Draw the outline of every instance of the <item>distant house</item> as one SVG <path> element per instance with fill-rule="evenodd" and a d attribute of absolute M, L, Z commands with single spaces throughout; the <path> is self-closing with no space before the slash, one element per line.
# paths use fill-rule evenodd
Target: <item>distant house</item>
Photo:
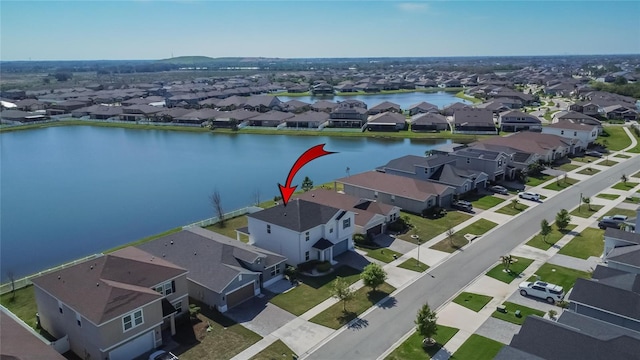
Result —
<path fill-rule="evenodd" d="M 199 125 L 206 121 L 212 120 L 219 116 L 220 112 L 216 110 L 208 108 L 203 108 L 203 109 L 192 111 L 186 114 L 174 118 L 174 123 L 179 123 Z"/>
<path fill-rule="evenodd" d="M 50 107 L 47 111 L 49 115 L 55 115 L 68 114 L 75 110 L 85 107 L 89 105 L 89 101 L 81 101 L 67 100 L 69 101 L 64 101 L 53 104 Z"/>
<path fill-rule="evenodd" d="M 355 228 L 353 212 L 299 199 L 295 199 L 288 202 L 287 206 L 280 205 L 247 215 L 248 221 L 249 244 L 257 246 L 285 256 L 290 264 L 298 264 L 313 260 L 334 262 L 334 257 L 354 248 L 352 237 Z"/>
<path fill-rule="evenodd" d="M 583 123 L 591 125 L 597 125 L 600 133 L 602 132 L 602 126 L 601 122 L 597 119 L 591 116 L 581 113 L 573 111 L 561 111 L 553 115 L 553 122 L 566 121 L 570 121 L 576 123 Z"/>
<path fill-rule="evenodd" d="M 420 113 L 413 116 L 409 121 L 412 131 L 435 131 L 437 132 L 446 130 L 450 127 L 445 117 L 437 113 Z"/>
<path fill-rule="evenodd" d="M 583 123 L 576 123 L 568 121 L 562 121 L 550 124 L 542 128 L 542 134 L 551 134 L 563 137 L 574 139 L 578 141 L 575 148 L 575 151 L 586 150 L 588 146 L 594 143 L 598 136 L 598 130 L 597 126 Z"/>
<path fill-rule="evenodd" d="M 253 95 L 246 98 L 242 106 L 245 110 L 254 111 L 258 112 L 263 113 L 267 112 L 271 110 L 282 110 L 283 106 L 281 101 L 275 96 L 269 95 Z"/>
<path fill-rule="evenodd" d="M 321 111 L 325 112 L 330 113 L 339 106 L 338 103 L 333 102 L 325 100 L 320 100 L 310 105 L 311 109 L 315 111 Z"/>
<path fill-rule="evenodd" d="M 348 102 L 340 102 L 338 107 L 331 111 L 330 116 L 330 123 L 332 127 L 355 128 L 361 128 L 366 121 L 367 117 L 367 108 L 361 106 L 357 103 Z"/>
<path fill-rule="evenodd" d="M 386 112 L 402 113 L 400 106 L 400 105 L 387 101 L 385 101 L 381 103 L 372 107 L 368 110 L 368 114 L 370 115 L 374 115 Z"/>
<path fill-rule="evenodd" d="M 288 112 L 298 113 L 302 113 L 311 110 L 311 104 L 301 101 L 294 99 L 282 103 L 282 110 Z"/>
<path fill-rule="evenodd" d="M 463 169 L 477 170 L 486 173 L 489 180 L 493 181 L 511 179 L 515 178 L 515 168 L 508 167 L 509 155 L 503 152 L 471 147 L 457 149 L 448 155 L 456 158 L 456 166 Z"/>
<path fill-rule="evenodd" d="M 232 128 L 241 124 L 256 116 L 260 115 L 260 113 L 252 111 L 248 111 L 243 109 L 239 109 L 231 111 L 220 111 L 215 114 L 214 118 L 210 119 L 211 126 L 215 127 L 228 128 Z"/>
<path fill-rule="evenodd" d="M 175 317 L 188 311 L 187 270 L 132 246 L 112 253 L 45 274 L 32 279 L 41 327 L 57 339 L 67 334 L 72 352 L 82 358 L 124 360 L 133 359 L 163 344 L 162 328 L 175 335 Z"/>
<path fill-rule="evenodd" d="M 552 134 L 523 131 L 507 136 L 485 138 L 469 145 L 473 147 L 501 151 L 506 151 L 507 148 L 515 150 L 514 154 L 518 152 L 532 154 L 537 154 L 537 159 L 546 162 L 552 162 L 568 155 L 576 153 L 578 140 Z"/>
<path fill-rule="evenodd" d="M 118 119 L 123 112 L 123 108 L 119 106 L 105 106 L 99 105 L 90 112 L 89 115 L 91 119 L 101 120 Z"/>
<path fill-rule="evenodd" d="M 393 112 L 384 112 L 376 115 L 370 116 L 365 126 L 367 130 L 372 131 L 394 131 L 405 130 L 407 126 L 406 119 L 404 115 L 399 113 Z"/>
<path fill-rule="evenodd" d="M 540 119 L 535 116 L 520 111 L 514 110 L 508 110 L 510 111 L 501 112 L 498 119 L 498 124 L 501 131 L 510 132 L 515 132 L 525 130 L 540 130 L 542 127 Z"/>
<path fill-rule="evenodd" d="M 612 106 L 607 106 L 602 109 L 602 111 L 607 118 L 611 120 L 617 120 L 634 121 L 638 119 L 638 111 L 630 106 L 614 105 L 610 105 Z"/>
<path fill-rule="evenodd" d="M 579 112 L 590 116 L 598 116 L 599 114 L 599 109 L 600 107 L 596 104 L 591 102 L 585 101 L 581 101 L 570 105 L 568 109 L 571 111 Z"/>
<path fill-rule="evenodd" d="M 239 96 L 234 95 L 221 100 L 222 101 L 218 102 L 217 106 L 220 110 L 227 111 L 231 111 L 243 107 L 247 99 L 247 98 Z"/>
<path fill-rule="evenodd" d="M 131 121 L 139 121 L 150 120 L 155 119 L 157 113 L 161 112 L 164 108 L 154 106 L 146 105 L 131 105 L 122 108 L 122 113 L 120 116 L 120 120 Z"/>
<path fill-rule="evenodd" d="M 423 113 L 437 113 L 439 112 L 439 108 L 435 105 L 427 102 L 421 102 L 416 104 L 412 105 L 408 108 L 409 115 L 412 116 Z"/>
<path fill-rule="evenodd" d="M 445 106 L 442 111 L 442 114 L 446 116 L 453 116 L 455 111 L 462 109 L 471 108 L 469 105 L 464 104 L 460 102 L 455 102 L 455 103 Z"/>
<path fill-rule="evenodd" d="M 278 126 L 287 120 L 293 118 L 295 114 L 278 111 L 268 111 L 270 112 L 260 114 L 249 119 L 248 121 L 250 126 L 272 127 L 276 127 Z"/>
<path fill-rule="evenodd" d="M 289 128 L 318 128 L 329 120 L 329 114 L 323 112 L 307 111 L 309 112 L 300 113 L 286 120 L 286 126 Z"/>
<path fill-rule="evenodd" d="M 458 109 L 453 113 L 452 132 L 455 133 L 478 134 L 497 134 L 497 130 L 493 118 L 493 114 L 489 109 L 471 108 L 466 108 L 462 109 Z"/>
<path fill-rule="evenodd" d="M 332 85 L 325 83 L 321 83 L 312 86 L 311 89 L 312 94 L 317 95 L 333 95 L 334 93 L 334 89 Z"/>

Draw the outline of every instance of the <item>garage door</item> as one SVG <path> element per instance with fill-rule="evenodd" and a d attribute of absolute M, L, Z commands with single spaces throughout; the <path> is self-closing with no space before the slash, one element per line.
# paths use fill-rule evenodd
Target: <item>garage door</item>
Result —
<path fill-rule="evenodd" d="M 231 308 L 253 297 L 254 295 L 254 282 L 253 282 L 232 292 L 227 294 L 227 308 Z"/>
<path fill-rule="evenodd" d="M 147 333 L 136 338 L 111 351 L 109 354 L 109 360 L 129 360 L 141 355 L 146 352 L 151 351 L 154 347 L 154 341 L 153 330 Z"/>
<path fill-rule="evenodd" d="M 380 224 L 368 230 L 367 231 L 367 235 L 375 236 L 381 234 L 382 232 L 382 224 Z"/>
<path fill-rule="evenodd" d="M 338 255 L 347 251 L 348 249 L 348 239 L 346 239 L 338 243 L 333 246 L 333 255 L 334 257 Z"/>

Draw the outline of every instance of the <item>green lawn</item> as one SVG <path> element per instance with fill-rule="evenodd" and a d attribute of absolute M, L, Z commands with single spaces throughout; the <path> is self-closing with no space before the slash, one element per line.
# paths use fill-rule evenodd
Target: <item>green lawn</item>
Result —
<path fill-rule="evenodd" d="M 129 246 L 136 246 L 150 241 L 158 238 L 178 232 L 182 230 L 182 227 L 178 227 L 163 232 L 158 234 L 153 235 L 128 243 L 114 247 L 103 252 L 104 253 L 111 253 Z"/>
<path fill-rule="evenodd" d="M 623 154 L 617 154 L 613 156 L 615 157 L 625 159 L 631 158 L 631 156 Z"/>
<path fill-rule="evenodd" d="M 560 249 L 559 253 L 565 255 L 571 256 L 584 259 L 587 259 L 591 256 L 599 256 L 603 253 L 604 247 L 604 230 L 592 228 L 587 228 L 580 233 L 580 234 L 576 236 L 568 243 Z"/>
<path fill-rule="evenodd" d="M 503 320 L 518 325 L 522 325 L 527 316 L 532 315 L 543 317 L 545 313 L 541 311 L 517 304 L 509 302 L 504 302 L 503 304 L 506 308 L 506 312 L 494 311 L 491 316 L 495 318 Z M 522 316 L 518 317 L 515 314 L 515 310 L 520 310 Z"/>
<path fill-rule="evenodd" d="M 429 219 L 403 212 L 402 211 L 401 216 L 408 216 L 412 225 L 415 227 L 415 234 L 419 236 L 419 240 L 423 243 L 446 231 L 449 226 L 453 227 L 471 218 L 471 215 L 456 211 L 449 211 L 445 217 L 437 219 Z M 417 244 L 417 240 L 411 238 L 413 231 L 398 236 L 400 239 Z"/>
<path fill-rule="evenodd" d="M 638 172 L 634 174 L 633 173 L 632 177 L 639 178 L 640 178 L 640 172 Z"/>
<path fill-rule="evenodd" d="M 260 352 L 249 359 L 252 360 L 266 360 L 285 359 L 289 359 L 294 358 L 295 353 L 285 344 L 280 340 L 276 340 L 276 341 Z"/>
<path fill-rule="evenodd" d="M 530 206 L 520 203 L 516 204 L 515 209 L 514 207 L 511 203 L 509 205 L 505 206 L 504 206 L 496 211 L 496 213 L 499 213 L 509 215 L 516 215 L 527 209 Z"/>
<path fill-rule="evenodd" d="M 526 243 L 527 245 L 544 250 L 547 250 L 573 229 L 577 226 L 572 224 L 568 225 L 567 229 L 561 232 L 554 223 L 552 226 L 552 232 L 547 237 L 546 243 L 542 237 L 539 233 Z"/>
<path fill-rule="evenodd" d="M 36 323 L 37 304 L 35 299 L 34 286 L 31 285 L 15 291 L 15 298 L 13 301 L 11 292 L 4 294 L 0 296 L 0 304 L 9 310 L 19 318 L 35 329 Z"/>
<path fill-rule="evenodd" d="M 556 181 L 549 184 L 543 188 L 556 191 L 560 191 L 578 182 L 579 182 L 579 180 L 571 178 L 561 178 Z"/>
<path fill-rule="evenodd" d="M 561 170 L 568 172 L 580 167 L 581 166 L 569 163 L 566 163 L 558 166 L 554 166 L 554 169 Z"/>
<path fill-rule="evenodd" d="M 604 216 L 622 215 L 626 215 L 629 219 L 630 218 L 636 217 L 636 211 L 634 210 L 618 208 L 613 208 L 603 215 Z M 600 220 L 603 218 L 601 217 L 598 219 Z"/>
<path fill-rule="evenodd" d="M 483 100 L 465 94 L 463 90 L 459 92 L 454 95 L 459 98 L 467 100 L 475 104 L 477 103 L 481 103 L 482 101 Z"/>
<path fill-rule="evenodd" d="M 579 207 L 577 207 L 572 211 L 570 213 L 571 216 L 577 216 L 583 218 L 588 218 L 594 214 L 598 211 L 604 206 L 602 205 L 592 205 L 588 206 L 584 204 Z"/>
<path fill-rule="evenodd" d="M 490 360 L 495 357 L 504 345 L 501 343 L 496 341 L 473 333 L 469 338 L 450 358 L 452 360 Z"/>
<path fill-rule="evenodd" d="M 367 256 L 378 260 L 383 262 L 388 263 L 395 260 L 394 255 L 399 258 L 402 254 L 387 248 L 372 249 L 360 248 L 362 250 L 367 252 Z"/>
<path fill-rule="evenodd" d="M 500 198 L 490 195 L 480 196 L 466 197 L 463 199 L 470 201 L 473 205 L 474 208 L 484 209 L 488 209 L 493 207 L 505 201 L 505 199 Z"/>
<path fill-rule="evenodd" d="M 623 201 L 623 202 L 628 203 L 636 204 L 640 203 L 640 197 L 634 196 L 630 197 L 626 197 Z"/>
<path fill-rule="evenodd" d="M 626 148 L 631 145 L 631 140 L 624 130 L 622 126 L 608 126 L 603 130 L 610 136 L 599 136 L 597 142 L 598 143 L 606 146 L 608 150 L 613 151 L 618 151 Z"/>
<path fill-rule="evenodd" d="M 205 227 L 205 229 L 218 233 L 236 240 L 236 229 L 248 226 L 248 221 L 246 216 L 242 215 L 237 217 L 226 220 L 222 228 L 219 223 L 215 224 Z M 241 241 L 248 242 L 248 236 L 244 235 L 241 235 Z"/>
<path fill-rule="evenodd" d="M 532 177 L 528 177 L 526 185 L 534 187 L 546 182 L 552 179 L 553 177 L 549 175 L 546 175 L 542 174 L 536 177 L 530 176 Z"/>
<path fill-rule="evenodd" d="M 566 294 L 570 288 L 572 288 L 577 278 L 590 278 L 590 273 L 582 271 L 551 264 L 545 263 L 537 270 L 535 274 L 528 278 L 527 281 L 537 281 L 536 275 L 541 279 L 539 280 L 546 282 L 562 286 Z"/>
<path fill-rule="evenodd" d="M 534 260 L 526 258 L 513 256 L 519 260 L 515 263 L 510 266 L 511 273 L 507 273 L 504 271 L 504 267 L 501 263 L 497 265 L 485 274 L 488 276 L 508 284 L 517 278 Z"/>
<path fill-rule="evenodd" d="M 359 280 L 360 271 L 347 266 L 343 266 L 336 269 L 331 273 L 327 275 L 318 277 L 313 277 L 301 276 L 302 283 L 294 289 L 285 293 L 275 296 L 270 302 L 287 311 L 298 316 L 319 304 L 330 297 L 330 292 L 333 280 L 338 276 L 344 278 L 348 283 L 352 284 Z"/>
<path fill-rule="evenodd" d="M 340 301 L 330 307 L 314 317 L 309 321 L 334 329 L 338 329 L 352 320 L 374 305 L 394 291 L 395 287 L 385 283 L 374 291 L 365 286 L 356 291 L 353 299 L 346 304 L 346 311 L 344 311 L 344 304 Z"/>
<path fill-rule="evenodd" d="M 418 262 L 416 258 L 411 258 L 398 265 L 398 267 L 418 272 L 422 272 L 426 271 L 429 267 L 429 266 L 421 262 Z"/>
<path fill-rule="evenodd" d="M 601 198 L 602 198 L 610 200 L 614 200 L 621 196 L 616 194 L 601 193 L 595 196 Z"/>
<path fill-rule="evenodd" d="M 441 325 L 437 325 L 437 334 L 433 337 L 437 344 L 426 349 L 422 345 L 422 336 L 416 332 L 415 332 L 390 354 L 384 360 L 428 360 L 438 352 L 459 330 L 455 328 L 448 327 Z"/>
<path fill-rule="evenodd" d="M 601 171 L 600 170 L 592 168 L 588 167 L 590 168 L 586 168 L 577 172 L 578 174 L 587 175 L 592 175 L 596 174 Z"/>
<path fill-rule="evenodd" d="M 603 160 L 597 163 L 596 164 L 596 165 L 607 166 L 612 166 L 618 164 L 618 162 L 607 159 L 605 160 Z"/>
<path fill-rule="evenodd" d="M 472 310 L 478 312 L 484 308 L 494 297 L 483 295 L 466 292 L 461 292 L 453 301 L 453 302 Z"/>
<path fill-rule="evenodd" d="M 632 189 L 639 184 L 636 182 L 629 182 L 623 183 L 625 182 L 620 182 L 611 187 L 614 189 L 623 190 L 628 190 Z"/>
<path fill-rule="evenodd" d="M 581 157 L 575 157 L 570 160 L 580 162 L 587 163 L 591 163 L 595 161 L 599 160 L 599 158 L 590 156 L 585 156 Z"/>
<path fill-rule="evenodd" d="M 453 234 L 452 239 L 446 238 L 430 247 L 432 249 L 451 253 L 466 245 L 468 242 L 464 235 L 467 234 L 481 235 L 494 228 L 497 224 L 485 219 L 480 219 L 468 226 Z"/>

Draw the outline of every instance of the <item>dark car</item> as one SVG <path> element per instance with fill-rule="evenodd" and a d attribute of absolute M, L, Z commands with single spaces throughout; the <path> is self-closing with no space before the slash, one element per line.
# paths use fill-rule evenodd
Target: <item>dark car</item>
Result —
<path fill-rule="evenodd" d="M 589 151 L 585 152 L 585 155 L 593 157 L 597 157 L 598 158 L 602 157 L 602 153 L 601 153 L 597 151 Z"/>
<path fill-rule="evenodd" d="M 616 220 L 612 219 L 603 219 L 598 222 L 598 227 L 603 230 L 607 228 L 614 228 L 618 229 L 623 221 Z"/>
<path fill-rule="evenodd" d="M 470 212 L 473 210 L 473 206 L 470 202 L 463 200 L 458 200 L 460 201 L 455 201 L 452 203 L 452 207 L 459 210 Z"/>
<path fill-rule="evenodd" d="M 505 188 L 505 187 L 497 185 L 493 186 L 492 186 L 489 188 L 491 191 L 499 194 L 508 195 L 508 189 Z"/>

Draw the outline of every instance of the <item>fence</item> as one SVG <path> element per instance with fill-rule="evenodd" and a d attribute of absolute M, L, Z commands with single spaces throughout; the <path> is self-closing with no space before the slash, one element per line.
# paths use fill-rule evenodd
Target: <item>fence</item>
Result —
<path fill-rule="evenodd" d="M 224 219 L 228 219 L 240 216 L 242 215 L 254 213 L 263 209 L 259 207 L 255 206 L 251 206 L 243 208 L 224 214 Z M 218 217 L 212 217 L 204 220 L 202 220 L 182 227 L 185 229 L 192 227 L 206 227 L 215 224 L 220 221 Z"/>
<path fill-rule="evenodd" d="M 95 254 L 83 258 L 74 260 L 70 262 L 30 275 L 14 281 L 14 285 L 16 290 L 20 289 L 32 284 L 31 279 L 43 275 L 43 274 L 58 270 L 75 265 L 79 263 L 99 257 L 103 256 L 103 254 Z M 12 289 L 11 282 L 0 285 L 0 295 L 5 294 L 11 292 Z"/>

